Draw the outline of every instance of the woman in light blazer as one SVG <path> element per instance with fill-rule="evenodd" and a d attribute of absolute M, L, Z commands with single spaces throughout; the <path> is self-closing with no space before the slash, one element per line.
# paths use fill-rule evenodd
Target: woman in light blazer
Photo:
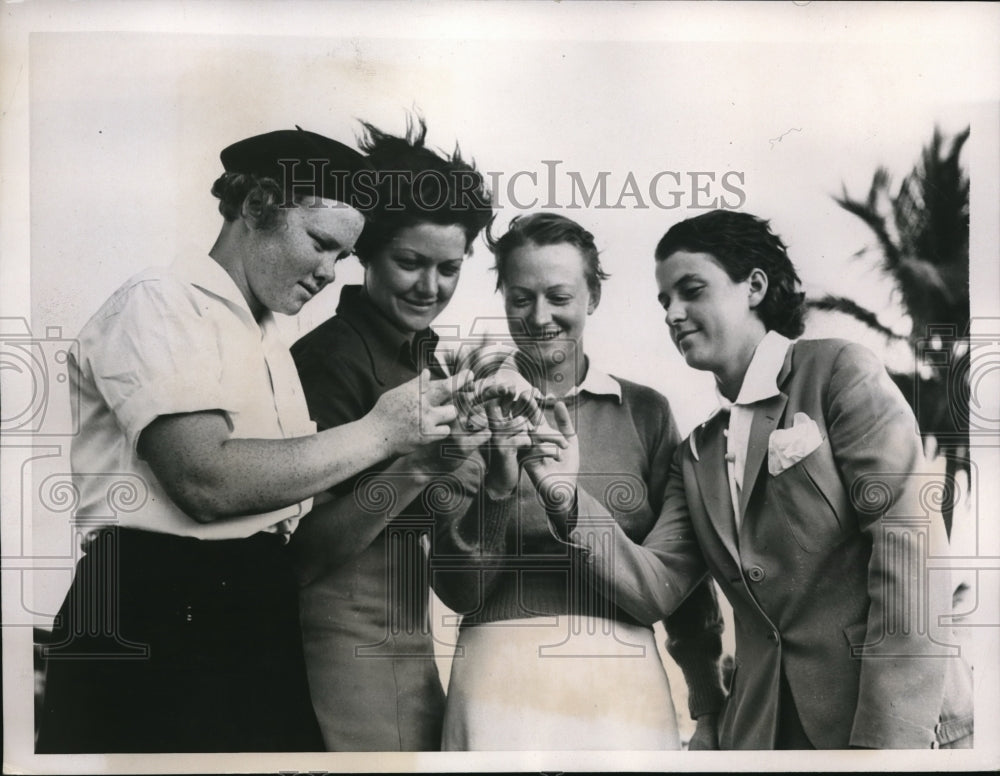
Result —
<path fill-rule="evenodd" d="M 803 330 L 803 297 L 785 246 L 764 221 L 745 213 L 714 211 L 673 226 L 656 247 L 656 281 L 672 339 L 690 367 L 714 373 L 722 409 L 693 432 L 674 460 L 665 511 L 646 544 L 668 564 L 676 548 L 688 555 L 687 539 L 695 538 L 706 565 L 733 606 L 736 628 L 735 674 L 719 728 L 721 748 L 921 748 L 971 734 L 971 697 L 943 699 L 957 685 L 945 679 L 964 668 L 937 618 L 951 610 L 948 575 L 926 570 L 926 556 L 945 550 L 943 522 L 934 502 L 944 485 L 925 460 L 914 414 L 873 353 L 845 340 L 794 340 Z M 960 710 L 946 721 L 941 718 L 942 705 Z"/>

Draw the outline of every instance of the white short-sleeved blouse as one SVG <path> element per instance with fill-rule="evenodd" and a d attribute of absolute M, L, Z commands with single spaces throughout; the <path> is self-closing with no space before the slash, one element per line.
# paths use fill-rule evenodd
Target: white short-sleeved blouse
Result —
<path fill-rule="evenodd" d="M 294 364 L 270 311 L 257 322 L 237 286 L 226 271 L 208 256 L 180 260 L 169 267 L 148 269 L 132 278 L 113 294 L 83 328 L 79 336 L 80 363 L 70 362 L 71 390 L 79 392 L 80 432 L 70 446 L 73 475 L 79 498 L 76 519 L 206 539 L 244 538 L 261 531 L 291 532 L 312 504 L 312 498 L 275 511 L 198 523 L 172 502 L 136 450 L 140 433 L 157 416 L 219 409 L 225 414 L 234 438 L 290 438 L 314 433 Z M 108 500 L 115 481 L 134 483 L 140 480 L 138 499 L 121 510 Z"/>

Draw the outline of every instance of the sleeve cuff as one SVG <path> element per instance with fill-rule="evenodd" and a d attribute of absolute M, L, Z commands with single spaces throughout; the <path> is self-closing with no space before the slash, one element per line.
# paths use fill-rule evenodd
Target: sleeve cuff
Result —
<path fill-rule="evenodd" d="M 299 520 L 311 510 L 313 503 L 312 497 L 277 510 L 257 514 L 217 520 L 200 526 L 199 536 L 208 539 L 230 539 L 238 536 L 247 537 L 259 532 L 280 533 L 295 533 Z"/>
<path fill-rule="evenodd" d="M 212 392 L 205 392 L 203 385 L 200 390 L 189 381 L 180 380 L 161 383 L 154 389 L 143 390 L 133 394 L 115 410 L 132 451 L 137 452 L 138 439 L 144 429 L 158 417 L 165 415 L 183 414 L 208 411 L 219 411 L 224 412 L 228 426 L 232 429 L 233 423 L 231 416 L 233 410 L 222 396 Z"/>
<path fill-rule="evenodd" d="M 720 712 L 726 696 L 722 686 L 718 660 L 699 658 L 680 666 L 682 670 L 688 689 L 688 708 L 691 718 L 695 719 L 707 714 L 716 714 Z"/>
<path fill-rule="evenodd" d="M 574 541 L 572 535 L 578 519 L 578 490 L 573 493 L 573 501 L 567 512 L 555 512 L 546 508 L 546 516 L 550 534 L 560 543 L 569 546 L 579 548 L 584 546 L 582 542 Z"/>
<path fill-rule="evenodd" d="M 849 744 L 872 749 L 930 749 L 936 740 L 935 730 L 916 725 L 902 718 L 859 709 L 856 714 Z"/>
<path fill-rule="evenodd" d="M 554 520 L 549 516 L 550 530 L 559 541 L 575 548 L 587 550 L 591 549 L 586 537 L 593 535 L 595 529 L 606 531 L 615 524 L 614 519 L 596 499 L 578 487 L 575 492 L 573 504 L 564 521 Z M 563 529 L 560 534 L 559 527 Z"/>

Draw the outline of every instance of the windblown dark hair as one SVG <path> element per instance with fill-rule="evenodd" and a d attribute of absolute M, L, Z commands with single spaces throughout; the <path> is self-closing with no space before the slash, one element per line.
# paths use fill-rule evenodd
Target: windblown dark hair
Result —
<path fill-rule="evenodd" d="M 424 146 L 427 129 L 425 119 L 408 117 L 405 137 L 399 137 L 386 133 L 368 122 L 361 122 L 365 132 L 358 142 L 359 149 L 368 154 L 368 160 L 374 169 L 374 194 L 371 208 L 365 209 L 366 225 L 354 249 L 363 263 L 370 259 L 403 229 L 423 223 L 460 226 L 465 234 L 467 252 L 477 236 L 493 219 L 491 196 L 483 177 L 476 169 L 472 161 L 466 162 L 462 157 L 458 144 L 450 155 L 441 155 Z"/>
<path fill-rule="evenodd" d="M 764 298 L 755 310 L 767 329 L 774 330 L 790 339 L 800 336 L 804 330 L 805 296 L 799 289 L 801 282 L 787 252 L 786 244 L 770 229 L 769 222 L 748 213 L 725 210 L 714 210 L 702 215 L 680 222 L 669 229 L 657 245 L 655 255 L 656 261 L 664 261 L 678 251 L 710 254 L 734 282 L 746 281 L 754 267 L 761 270 L 768 276 L 768 287 Z"/>
<path fill-rule="evenodd" d="M 487 243 L 494 256 L 497 275 L 497 290 L 501 290 L 505 281 L 505 272 L 508 260 L 513 251 L 526 245 L 545 246 L 565 243 L 575 246 L 580 252 L 584 261 L 584 272 L 589 291 L 599 299 L 602 282 L 610 277 L 602 268 L 593 235 L 581 225 L 571 219 L 553 212 L 540 212 L 525 216 L 518 216 L 512 219 L 506 232 L 498 238 L 487 232 Z"/>

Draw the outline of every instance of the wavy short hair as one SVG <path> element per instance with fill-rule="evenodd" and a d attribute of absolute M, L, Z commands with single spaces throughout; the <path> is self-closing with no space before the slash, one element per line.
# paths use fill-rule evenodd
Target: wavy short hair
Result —
<path fill-rule="evenodd" d="M 468 252 L 478 234 L 491 223 L 493 216 L 491 195 L 473 162 L 464 160 L 457 144 L 452 154 L 441 155 L 425 146 L 426 121 L 408 118 L 405 136 L 401 137 L 384 132 L 368 122 L 362 122 L 364 133 L 357 143 L 374 169 L 374 183 L 371 207 L 364 209 L 366 224 L 354 250 L 364 264 L 405 228 L 425 223 L 447 226 L 456 225 L 463 229 Z"/>
<path fill-rule="evenodd" d="M 506 232 L 497 239 L 489 232 L 486 239 L 495 261 L 494 269 L 497 273 L 497 290 L 501 290 L 505 281 L 505 273 L 511 252 L 526 245 L 543 246 L 561 244 L 573 244 L 580 252 L 584 261 L 584 272 L 589 292 L 599 299 L 602 282 L 611 276 L 602 269 L 598 250 L 592 234 L 576 221 L 553 212 L 540 212 L 525 216 L 518 216 L 512 219 Z"/>
<path fill-rule="evenodd" d="M 663 262 L 678 251 L 710 254 L 734 282 L 743 282 L 754 268 L 760 269 L 768 276 L 768 287 L 764 298 L 755 311 L 766 327 L 790 338 L 796 338 L 804 332 L 805 296 L 800 290 L 801 281 L 787 253 L 787 246 L 770 228 L 769 222 L 747 213 L 724 210 L 715 210 L 673 225 L 656 246 L 655 259 Z"/>
<path fill-rule="evenodd" d="M 224 172 L 213 184 L 211 192 L 219 201 L 219 210 L 226 221 L 231 222 L 236 220 L 241 214 L 244 202 L 247 202 L 248 211 L 260 229 L 272 229 L 280 222 L 278 216 L 285 201 L 285 193 L 281 185 L 273 178 L 235 172 Z"/>

